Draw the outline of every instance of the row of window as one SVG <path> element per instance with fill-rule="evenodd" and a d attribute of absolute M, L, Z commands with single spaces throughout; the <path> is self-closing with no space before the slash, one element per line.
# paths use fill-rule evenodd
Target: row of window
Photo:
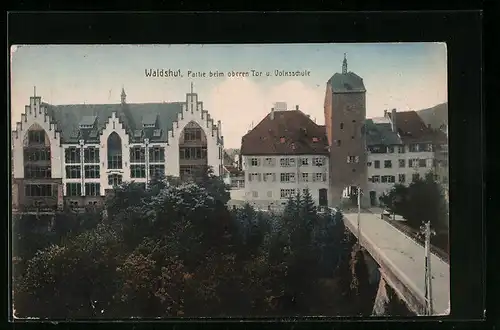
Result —
<path fill-rule="evenodd" d="M 320 157 L 316 157 L 311 159 L 309 158 L 299 158 L 297 161 L 296 158 L 280 158 L 280 167 L 291 167 L 296 166 L 296 162 L 298 161 L 299 166 L 306 166 L 310 165 L 319 166 L 324 166 L 324 158 Z M 276 165 L 276 160 L 273 158 L 264 158 L 263 166 L 268 167 L 272 167 Z M 250 166 L 254 167 L 261 166 L 261 158 L 250 158 Z"/>
<path fill-rule="evenodd" d="M 81 153 L 79 148 L 73 147 L 65 149 L 65 162 L 69 164 L 72 163 L 81 163 Z M 100 163 L 99 148 L 88 147 L 84 149 L 84 163 Z M 153 147 L 149 149 L 149 162 L 153 163 L 165 161 L 165 147 Z M 130 159 L 131 163 L 145 163 L 145 147 L 131 147 L 130 150 Z M 122 153 L 118 152 L 113 155 L 108 155 L 108 158 L 113 157 L 119 156 L 121 159 L 121 154 Z"/>
<path fill-rule="evenodd" d="M 108 169 L 122 169 L 122 155 L 120 154 L 115 154 L 113 155 L 109 155 L 108 158 Z"/>
<path fill-rule="evenodd" d="M 284 199 L 286 198 L 290 198 L 294 197 L 299 190 L 300 189 L 280 189 L 280 198 Z M 309 189 L 302 189 L 302 194 L 306 194 L 308 190 Z"/>
<path fill-rule="evenodd" d="M 409 159 L 408 162 L 408 167 L 411 168 L 418 167 L 423 168 L 427 167 L 427 160 L 425 159 Z M 406 160 L 404 159 L 400 159 L 398 160 L 399 168 L 405 168 L 406 166 Z M 392 168 L 392 160 L 384 160 L 384 168 Z M 381 165 L 380 160 L 375 160 L 373 163 L 374 168 L 380 168 Z M 372 166 L 372 161 L 367 163 L 368 167 Z M 435 160 L 432 161 L 435 163 Z"/>
<path fill-rule="evenodd" d="M 406 151 L 406 147 L 404 146 L 371 146 L 367 149 L 372 153 L 380 154 L 383 153 L 393 153 L 397 150 L 398 153 L 405 153 Z M 411 152 L 432 152 L 433 150 L 433 145 L 428 143 L 420 143 L 418 144 L 409 144 L 408 147 L 408 151 Z"/>
<path fill-rule="evenodd" d="M 375 175 L 368 179 L 369 182 L 377 183 L 381 182 L 382 183 L 395 183 L 395 176 L 389 175 L 382 176 L 376 175 Z M 398 183 L 406 183 L 406 175 L 404 174 L 398 174 Z M 420 178 L 420 174 L 418 173 L 413 173 L 412 176 L 412 181 L 416 181 Z M 444 183 L 448 183 L 448 179 L 445 175 L 440 180 Z M 440 179 L 438 175 L 435 175 L 435 180 L 439 182 Z"/>
<path fill-rule="evenodd" d="M 369 182 L 378 183 L 395 183 L 395 176 L 391 175 L 385 175 L 383 176 L 375 175 L 367 179 Z M 404 174 L 398 174 L 398 183 L 406 183 L 406 175 Z M 412 176 L 412 180 L 414 181 L 419 179 L 420 177 L 419 173 L 413 173 Z"/>
<path fill-rule="evenodd" d="M 82 183 L 66 183 L 66 196 L 81 196 L 82 191 L 81 193 Z M 100 196 L 100 183 L 85 183 L 85 187 L 84 196 Z M 122 176 L 118 174 L 113 174 L 108 176 L 108 185 L 113 186 L 121 185 L 123 181 L 122 180 Z"/>
<path fill-rule="evenodd" d="M 131 175 L 130 173 L 131 178 L 146 178 L 146 166 L 144 165 L 131 165 L 130 167 Z M 160 164 L 156 164 L 154 165 L 150 165 L 149 168 L 149 177 L 159 176 L 163 176 L 165 172 L 165 166 Z"/>
<path fill-rule="evenodd" d="M 165 160 L 165 148 L 163 147 L 151 147 L 153 148 L 149 148 L 149 162 L 155 163 L 158 162 L 164 162 Z M 133 147 L 131 148 L 130 149 L 130 162 L 133 163 L 145 163 L 145 148 L 143 147 Z"/>
<path fill-rule="evenodd" d="M 84 178 L 100 178 L 100 165 L 84 165 Z M 81 165 L 67 165 L 66 168 L 66 178 L 71 179 L 77 179 L 81 178 Z M 146 171 L 145 173 L 146 165 L 131 165 L 130 168 L 131 178 L 146 178 Z M 164 175 L 165 171 L 165 166 L 162 164 L 154 164 L 149 166 L 150 176 L 160 175 Z"/>
<path fill-rule="evenodd" d="M 184 142 L 195 141 L 201 141 L 202 137 L 202 132 L 201 128 L 190 128 L 186 127 L 184 130 Z"/>
<path fill-rule="evenodd" d="M 81 196 L 82 192 L 81 189 L 83 184 L 79 183 L 67 183 L 66 186 L 66 196 Z M 100 183 L 85 183 L 84 188 L 85 186 L 84 195 L 85 196 L 100 196 Z"/>
<path fill-rule="evenodd" d="M 280 198 L 283 199 L 290 198 L 295 196 L 298 189 L 280 189 Z M 252 190 L 251 195 L 254 198 L 258 198 L 259 196 L 259 192 L 257 191 L 253 191 Z M 274 197 L 272 191 L 267 191 L 265 197 L 270 198 Z M 308 189 L 302 189 L 302 194 L 306 194 L 306 193 Z"/>
<path fill-rule="evenodd" d="M 28 179 L 42 179 L 51 178 L 52 174 L 50 165 L 43 166 L 39 165 L 33 165 L 29 164 L 31 165 L 26 165 L 24 169 L 24 177 Z"/>
<path fill-rule="evenodd" d="M 50 148 L 25 148 L 24 151 L 24 160 L 27 161 L 47 161 L 51 160 L 51 157 Z"/>
<path fill-rule="evenodd" d="M 276 173 L 249 173 L 248 178 L 249 182 L 262 182 L 260 181 L 269 182 L 276 182 Z M 326 173 L 301 173 L 300 177 L 299 182 L 326 182 Z M 280 173 L 280 182 L 285 183 L 291 183 L 296 182 L 297 177 L 295 173 Z"/>
<path fill-rule="evenodd" d="M 179 158 L 182 159 L 207 159 L 207 147 L 186 147 L 182 148 L 179 148 Z"/>
<path fill-rule="evenodd" d="M 72 163 L 81 163 L 81 152 L 80 148 L 74 147 L 69 148 L 65 149 L 65 162 L 69 164 Z M 84 148 L 84 163 L 100 163 L 99 148 L 93 147 Z"/>
<path fill-rule="evenodd" d="M 25 187 L 25 196 L 30 197 L 51 197 L 55 195 L 55 189 L 54 185 L 48 184 L 26 184 Z"/>
<path fill-rule="evenodd" d="M 56 186 L 51 184 L 26 184 L 25 187 L 25 196 L 30 197 L 51 197 L 57 195 Z M 66 183 L 66 196 L 81 196 L 81 183 Z M 100 196 L 100 183 L 85 183 L 85 196 Z"/>
<path fill-rule="evenodd" d="M 87 178 L 100 178 L 100 166 L 98 165 L 85 165 L 84 168 L 84 177 Z M 79 165 L 69 165 L 67 166 L 66 167 L 66 178 L 70 179 L 81 178 L 81 166 Z"/>

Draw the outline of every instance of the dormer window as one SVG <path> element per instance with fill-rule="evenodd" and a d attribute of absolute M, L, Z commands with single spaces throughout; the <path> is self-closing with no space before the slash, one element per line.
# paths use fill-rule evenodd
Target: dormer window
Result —
<path fill-rule="evenodd" d="M 82 129 L 90 129 L 94 128 L 95 123 L 97 119 L 97 117 L 95 116 L 83 116 L 79 124 L 79 128 Z"/>
<path fill-rule="evenodd" d="M 313 137 L 312 140 L 314 142 L 318 142 L 319 140 L 317 137 Z"/>
<path fill-rule="evenodd" d="M 92 129 L 93 127 L 93 125 L 85 125 L 81 124 L 79 127 L 81 128 L 79 129 Z"/>
<path fill-rule="evenodd" d="M 157 120 L 157 116 L 156 114 L 153 114 L 149 115 L 145 115 L 142 120 L 143 128 L 156 128 Z"/>

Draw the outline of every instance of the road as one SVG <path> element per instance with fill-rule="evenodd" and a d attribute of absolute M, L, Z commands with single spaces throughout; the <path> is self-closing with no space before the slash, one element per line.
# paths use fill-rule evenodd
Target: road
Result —
<path fill-rule="evenodd" d="M 387 264 L 393 268 L 392 270 L 398 277 L 404 283 L 421 297 L 424 297 L 425 287 L 425 270 L 424 266 L 425 254 L 425 249 L 413 240 L 382 219 L 380 218 L 380 214 L 367 213 L 362 213 L 360 217 L 361 245 L 370 244 L 387 260 Z M 433 308 L 436 315 L 447 315 L 449 312 L 450 286 L 449 265 L 435 255 L 431 253 L 431 269 L 433 278 L 432 285 Z M 357 227 L 357 213 L 344 213 L 346 224 L 352 231 L 356 231 Z"/>

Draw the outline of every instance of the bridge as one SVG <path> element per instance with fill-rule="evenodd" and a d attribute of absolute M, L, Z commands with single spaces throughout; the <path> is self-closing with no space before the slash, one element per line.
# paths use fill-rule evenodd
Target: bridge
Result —
<path fill-rule="evenodd" d="M 385 284 L 394 290 L 397 295 L 415 315 L 425 315 L 426 306 L 425 293 L 425 248 L 381 218 L 380 214 L 365 212 L 360 214 L 359 234 L 358 230 L 358 213 L 352 213 L 344 213 L 344 223 L 353 235 L 357 237 L 361 245 L 371 257 L 380 274 L 380 281 L 374 308 L 374 315 L 380 315 L 384 313 L 383 308 L 384 303 L 387 299 Z M 449 265 L 434 254 L 431 254 L 432 290 L 432 302 L 433 308 L 432 315 L 449 315 L 450 288 Z"/>
<path fill-rule="evenodd" d="M 375 210 L 372 212 L 364 210 L 360 215 L 360 244 L 365 249 L 369 268 L 380 276 L 373 277 L 379 279 L 379 287 L 375 301 L 373 315 L 384 315 L 384 306 L 387 299 L 386 285 L 390 287 L 404 303 L 410 311 L 417 315 L 426 315 L 425 286 L 425 249 L 418 243 L 380 217 L 380 213 Z M 450 288 L 449 265 L 435 254 L 431 254 L 432 294 L 433 315 L 448 315 L 450 304 Z M 343 210 L 345 227 L 356 237 L 359 237 L 357 223 L 358 215 L 357 211 Z M 245 202 L 244 189 L 233 189 L 231 193 L 230 206 L 241 207 Z"/>

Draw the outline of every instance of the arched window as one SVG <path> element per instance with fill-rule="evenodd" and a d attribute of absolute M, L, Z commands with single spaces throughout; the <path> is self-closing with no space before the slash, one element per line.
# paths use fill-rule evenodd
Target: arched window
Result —
<path fill-rule="evenodd" d="M 181 133 L 179 144 L 179 154 L 180 172 L 179 174 L 182 180 L 188 180 L 201 174 L 207 166 L 208 162 L 207 136 L 200 125 L 194 121 L 190 121 L 185 127 Z"/>
<path fill-rule="evenodd" d="M 122 169 L 122 144 L 121 139 L 117 133 L 115 131 L 109 135 L 107 142 L 108 154 L 108 169 Z"/>
<path fill-rule="evenodd" d="M 26 133 L 24 140 L 23 155 L 25 178 L 32 179 L 44 179 L 51 178 L 52 174 L 51 167 L 51 163 L 50 140 L 48 135 L 44 129 L 38 124 L 33 124 Z"/>

